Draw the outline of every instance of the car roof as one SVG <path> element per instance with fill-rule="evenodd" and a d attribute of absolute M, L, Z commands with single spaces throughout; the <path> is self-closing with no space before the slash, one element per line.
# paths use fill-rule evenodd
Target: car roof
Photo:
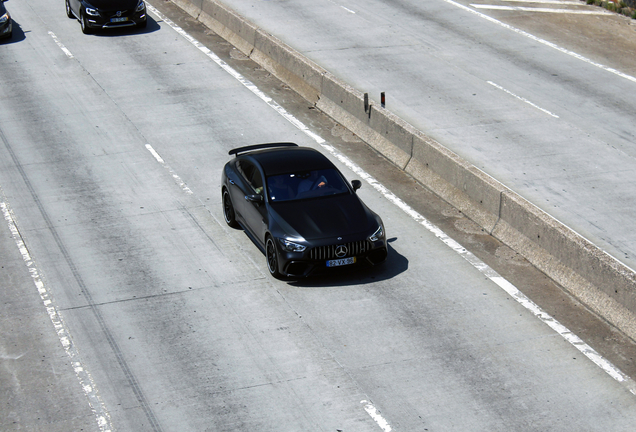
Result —
<path fill-rule="evenodd" d="M 305 147 L 284 147 L 272 149 L 256 151 L 248 153 L 243 156 L 253 159 L 261 166 L 266 176 L 269 176 L 311 170 L 331 168 L 335 168 L 335 165 L 320 152 L 311 148 Z"/>

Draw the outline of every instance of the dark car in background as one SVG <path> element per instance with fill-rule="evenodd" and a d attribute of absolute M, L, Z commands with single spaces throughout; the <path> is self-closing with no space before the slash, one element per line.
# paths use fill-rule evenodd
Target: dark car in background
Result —
<path fill-rule="evenodd" d="M 231 227 L 241 226 L 266 255 L 267 266 L 271 275 L 277 278 L 290 277 L 301 277 L 362 264 L 376 265 L 382 263 L 387 257 L 387 244 L 382 220 L 363 203 L 356 192 L 362 185 L 359 180 L 348 182 L 334 164 L 326 157 L 316 150 L 291 143 L 269 143 L 249 146 L 233 149 L 228 154 L 237 156 L 225 165 L 222 175 L 222 202 L 225 221 Z"/>
<path fill-rule="evenodd" d="M 11 17 L 4 4 L 5 0 L 0 0 L 0 39 L 9 38 L 12 36 L 12 30 L 13 26 Z"/>
<path fill-rule="evenodd" d="M 146 5 L 144 0 L 65 0 L 66 4 L 66 12 L 68 17 L 79 19 L 83 33 L 88 34 L 99 29 L 103 29 L 133 26 L 139 28 L 145 28 L 147 24 Z"/>

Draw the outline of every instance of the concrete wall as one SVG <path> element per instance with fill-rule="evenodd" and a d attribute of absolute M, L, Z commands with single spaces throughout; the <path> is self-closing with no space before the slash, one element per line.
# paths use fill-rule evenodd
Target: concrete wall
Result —
<path fill-rule="evenodd" d="M 387 110 L 372 104 L 365 110 L 364 95 L 310 61 L 278 39 L 251 24 L 222 4 L 214 0 L 171 0 L 177 5 L 228 41 L 288 85 L 321 110 L 349 129 L 395 164 L 461 211 L 485 230 L 523 256 L 602 317 L 636 341 L 636 276 L 634 272 L 538 208 L 460 157 Z"/>

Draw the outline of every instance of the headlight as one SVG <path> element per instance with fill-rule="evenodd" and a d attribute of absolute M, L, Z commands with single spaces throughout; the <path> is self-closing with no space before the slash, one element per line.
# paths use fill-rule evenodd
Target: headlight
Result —
<path fill-rule="evenodd" d="M 380 225 L 376 231 L 375 230 L 374 234 L 369 237 L 369 240 L 373 242 L 377 241 L 383 238 L 384 238 L 384 229 L 382 225 Z"/>
<path fill-rule="evenodd" d="M 136 9 L 136 12 L 139 12 L 144 10 L 145 8 L 145 2 L 143 1 L 141 1 L 138 5 Z"/>
<path fill-rule="evenodd" d="M 3 24 L 7 22 L 10 18 L 8 13 L 3 14 L 5 15 L 0 16 L 0 24 Z"/>
<path fill-rule="evenodd" d="M 279 240 L 283 249 L 289 252 L 303 252 L 306 248 L 306 246 L 293 242 L 287 239 L 281 239 L 283 238 L 279 239 Z"/>
<path fill-rule="evenodd" d="M 95 16 L 99 16 L 99 12 L 95 9 L 91 8 L 86 8 L 85 10 L 88 15 Z"/>

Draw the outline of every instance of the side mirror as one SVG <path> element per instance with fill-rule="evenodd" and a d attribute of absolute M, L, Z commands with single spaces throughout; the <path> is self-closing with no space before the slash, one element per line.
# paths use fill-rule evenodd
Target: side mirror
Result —
<path fill-rule="evenodd" d="M 255 194 L 257 195 L 249 195 L 245 196 L 245 199 L 250 202 L 257 204 L 262 204 L 264 201 L 264 199 L 262 195 Z"/>
<path fill-rule="evenodd" d="M 361 188 L 362 186 L 362 184 L 360 180 L 354 180 L 351 182 L 354 192 Z"/>

